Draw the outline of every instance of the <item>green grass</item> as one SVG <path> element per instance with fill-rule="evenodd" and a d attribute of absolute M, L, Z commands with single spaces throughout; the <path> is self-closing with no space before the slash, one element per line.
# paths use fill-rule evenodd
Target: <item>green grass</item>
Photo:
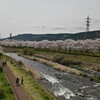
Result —
<path fill-rule="evenodd" d="M 4 73 L 1 71 L 0 72 L 0 100 L 16 100 L 14 95 L 8 82 L 6 78 Z"/>
<path fill-rule="evenodd" d="M 15 67 L 16 62 L 15 64 L 13 60 L 13 64 L 10 63 L 10 61 L 7 61 L 7 64 L 15 76 L 16 77 L 17 77 L 21 78 L 22 75 L 24 78 L 24 85 L 22 86 L 25 91 L 26 91 L 29 96 L 31 100 L 56 100 L 56 97 L 54 96 L 43 88 L 38 82 L 38 81 L 34 79 L 33 81 L 32 79 L 29 75 L 29 74 L 24 71 L 24 70 L 19 68 L 17 64 Z"/>
<path fill-rule="evenodd" d="M 71 52 L 73 53 L 67 53 L 69 51 L 66 51 L 66 53 L 59 52 L 54 52 L 51 50 L 52 51 L 47 50 L 43 50 L 39 49 L 39 50 L 33 48 L 21 47 L 4 47 L 5 50 L 10 51 L 23 52 L 24 54 L 24 52 L 29 54 L 30 51 L 33 55 L 34 53 L 39 54 L 46 54 L 44 55 L 48 54 L 47 55 L 57 56 L 61 55 L 59 56 L 66 56 L 67 58 L 71 58 L 72 60 L 76 60 L 74 59 L 79 60 L 86 61 L 95 63 L 99 63 L 100 65 L 100 54 L 94 53 L 90 55 L 88 54 L 90 53 L 83 55 L 82 53 L 78 54 L 77 52 L 80 52 L 78 51 L 75 53 Z"/>
<path fill-rule="evenodd" d="M 39 49 L 37 50 L 33 48 L 21 47 L 16 47 L 18 48 L 13 47 L 9 47 L 9 50 L 13 50 L 22 51 L 21 53 L 24 53 L 24 51 L 28 51 L 26 52 L 28 55 L 31 50 L 31 56 L 34 55 L 34 56 L 49 60 L 59 63 L 63 65 L 72 67 L 73 66 L 76 64 L 76 68 L 83 69 L 87 69 L 91 70 L 90 69 L 100 72 L 100 53 L 96 53 L 95 51 L 95 53 L 91 52 L 87 52 L 86 54 L 86 51 L 70 51 L 70 53 L 67 49 L 65 54 L 64 50 L 61 49 L 60 51 L 58 50 L 57 49 L 54 53 L 54 50 L 46 49 L 47 50 Z"/>
<path fill-rule="evenodd" d="M 81 55 L 67 54 L 56 53 L 54 54 L 57 58 L 57 55 L 59 57 L 60 56 L 65 57 L 69 59 L 75 60 L 84 61 L 95 63 L 100 63 L 100 57 L 86 56 L 87 55 L 83 56 L 85 55 Z"/>
<path fill-rule="evenodd" d="M 91 76 L 90 80 L 92 81 L 96 81 L 96 82 L 100 83 L 100 76 L 93 75 L 95 76 Z"/>

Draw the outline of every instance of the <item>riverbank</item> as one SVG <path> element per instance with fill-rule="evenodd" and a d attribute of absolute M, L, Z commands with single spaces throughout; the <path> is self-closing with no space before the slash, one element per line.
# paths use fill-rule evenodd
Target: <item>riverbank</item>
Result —
<path fill-rule="evenodd" d="M 2 66 L 2 60 L 0 58 L 0 100 L 16 100 L 16 98 L 12 90 L 11 85 L 10 85 L 8 80 L 4 73 Z M 1 54 L 0 56 L 1 58 Z"/>
<path fill-rule="evenodd" d="M 23 75 L 24 79 L 24 85 L 21 86 L 26 92 L 30 98 L 30 100 L 56 100 L 56 97 L 54 96 L 43 88 L 38 82 L 40 77 L 39 78 L 39 74 L 35 74 L 38 72 L 34 71 L 35 72 L 34 74 L 29 66 L 29 68 L 25 65 L 19 66 L 17 61 L 16 61 L 13 59 L 9 57 L 4 56 L 4 60 L 7 60 L 7 64 L 8 66 L 15 76 L 16 77 L 17 77 L 21 78 Z M 25 69 L 27 70 L 24 70 Z M 32 76 L 34 77 L 31 77 Z"/>
<path fill-rule="evenodd" d="M 8 53 L 5 55 L 7 55 L 15 59 L 17 60 L 15 61 L 21 61 L 25 64 L 31 67 L 32 68 L 37 70 L 43 77 L 41 80 L 41 82 L 43 82 L 45 87 L 46 87 L 51 90 L 52 90 L 52 93 L 60 99 L 58 100 L 64 100 L 68 99 L 75 100 L 86 100 L 92 98 L 93 98 L 92 100 L 96 99 L 99 100 L 100 97 L 98 93 L 100 92 L 100 84 L 97 83 L 93 81 L 91 81 L 86 77 L 84 77 L 77 75 L 71 73 L 58 70 L 54 69 L 54 68 L 41 63 L 35 60 L 35 61 L 30 60 L 23 57 L 19 56 L 15 53 Z"/>
<path fill-rule="evenodd" d="M 78 75 L 82 74 L 81 73 L 81 71 L 77 70 L 78 69 L 70 68 L 70 67 L 59 64 L 45 59 L 34 56 L 24 55 L 19 55 L 31 60 L 35 60 L 42 63 L 52 67 L 57 70 L 58 70 L 71 73 Z"/>
<path fill-rule="evenodd" d="M 66 56 L 62 54 L 57 54 L 57 55 L 42 53 L 44 54 L 40 53 L 34 53 L 32 56 L 28 55 L 24 55 L 24 58 L 25 57 L 27 58 L 35 61 L 35 60 L 44 64 L 52 67 L 56 69 L 61 71 L 65 71 L 71 73 L 85 77 L 88 77 L 91 81 L 95 81 L 100 83 L 100 75 L 99 70 L 100 72 L 100 66 L 99 61 L 100 59 L 95 57 L 87 57 L 89 56 L 85 57 L 79 56 L 70 55 L 66 55 Z M 70 64 L 69 65 L 69 66 L 66 65 Z M 97 63 L 95 62 L 98 61 Z M 76 60 L 75 58 L 76 56 Z M 80 61 L 79 59 L 80 57 Z M 86 61 L 85 59 L 86 57 Z M 82 60 L 83 58 L 83 62 Z M 21 55 L 23 56 L 22 54 Z M 61 63 L 63 64 L 60 64 Z"/>
<path fill-rule="evenodd" d="M 98 54 L 98 56 L 94 53 L 91 55 L 84 55 L 80 53 L 81 54 L 74 53 L 70 53 L 56 52 L 44 50 L 39 49 L 38 51 L 38 49 L 23 47 L 9 47 L 9 46 L 7 47 L 5 46 L 3 47 L 6 52 L 17 52 L 22 53 L 26 55 L 29 55 L 45 59 L 51 61 L 61 64 L 61 65 L 73 67 L 76 69 L 91 70 L 95 71 L 100 72 L 100 57 Z"/>

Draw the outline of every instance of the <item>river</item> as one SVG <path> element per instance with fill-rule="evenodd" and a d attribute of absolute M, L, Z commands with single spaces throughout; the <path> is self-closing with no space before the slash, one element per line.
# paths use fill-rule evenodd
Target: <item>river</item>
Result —
<path fill-rule="evenodd" d="M 6 55 L 11 57 L 17 60 L 17 61 L 21 61 L 25 64 L 31 67 L 39 72 L 44 79 L 45 80 L 45 84 L 48 88 L 49 86 L 52 92 L 53 92 L 55 96 L 57 96 L 59 100 L 100 100 L 100 97 L 98 93 L 100 93 L 100 84 L 93 82 L 86 78 L 72 74 L 66 72 L 62 72 L 54 69 L 54 68 L 43 64 L 36 61 L 33 61 L 22 57 L 17 55 L 17 53 L 6 53 Z"/>

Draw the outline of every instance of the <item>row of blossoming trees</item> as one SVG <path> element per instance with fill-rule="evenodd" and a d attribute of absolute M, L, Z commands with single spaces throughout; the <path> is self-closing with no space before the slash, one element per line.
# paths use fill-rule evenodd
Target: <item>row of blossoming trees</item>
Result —
<path fill-rule="evenodd" d="M 99 54 L 100 50 L 100 39 L 90 40 L 92 39 L 82 40 L 77 40 L 77 41 L 70 39 L 65 40 L 63 41 L 64 40 L 50 41 L 46 40 L 40 41 L 23 41 L 11 40 L 13 41 L 9 40 L 6 40 L 0 41 L 0 45 L 15 47 L 31 47 L 35 49 L 49 50 L 53 50 L 57 51 L 55 50 L 61 51 L 62 49 L 65 53 L 67 51 L 71 52 L 74 51 L 74 52 L 78 51 L 83 52 L 83 51 L 88 52 L 98 52 Z"/>

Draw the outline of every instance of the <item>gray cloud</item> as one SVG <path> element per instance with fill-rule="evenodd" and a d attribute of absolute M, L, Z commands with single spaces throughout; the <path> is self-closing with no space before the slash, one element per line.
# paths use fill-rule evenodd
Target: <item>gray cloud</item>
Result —
<path fill-rule="evenodd" d="M 70 32 L 83 31 L 85 26 L 85 25 L 82 27 L 78 27 L 75 25 L 82 25 L 81 22 L 84 24 L 84 18 L 89 14 L 91 18 L 94 16 L 96 20 L 91 19 L 94 21 L 90 24 L 92 24 L 92 29 L 94 29 L 94 27 L 99 27 L 100 21 L 98 20 L 100 17 L 100 10 L 99 12 L 100 6 L 100 0 L 0 0 L 0 33 L 3 34 L 4 37 L 8 36 L 9 33 L 13 33 L 15 35 L 19 33 L 28 32 L 34 33 L 38 33 L 47 32 L 47 33 L 52 32 Z M 74 26 L 76 27 L 71 27 Z"/>
<path fill-rule="evenodd" d="M 48 29 L 48 26 L 43 25 L 41 26 L 33 26 L 33 28 L 38 29 Z"/>
<path fill-rule="evenodd" d="M 54 27 L 51 29 L 56 30 L 66 30 L 67 28 L 63 26 L 56 26 L 58 27 Z"/>
<path fill-rule="evenodd" d="M 79 26 L 75 26 L 77 27 L 71 27 L 72 30 L 85 30 L 85 27 Z"/>

